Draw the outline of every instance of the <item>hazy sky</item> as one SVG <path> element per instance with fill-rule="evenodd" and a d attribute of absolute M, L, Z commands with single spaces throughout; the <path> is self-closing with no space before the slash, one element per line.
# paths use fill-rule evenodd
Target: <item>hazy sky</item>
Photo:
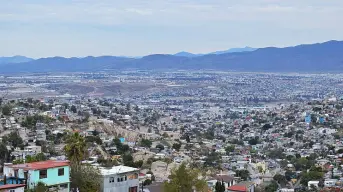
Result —
<path fill-rule="evenodd" d="M 305 43 L 321 42 L 333 39 L 343 40 L 343 0 L 76 0 L 72 1 L 64 0 L 0 0 L 0 56 L 23 55 L 37 58 L 38 57 L 59 56 L 116 55 L 139 56 L 154 53 L 174 53 L 180 51 L 188 51 L 196 53 L 208 52 L 246 46 L 257 47 L 276 46 L 280 47 Z"/>

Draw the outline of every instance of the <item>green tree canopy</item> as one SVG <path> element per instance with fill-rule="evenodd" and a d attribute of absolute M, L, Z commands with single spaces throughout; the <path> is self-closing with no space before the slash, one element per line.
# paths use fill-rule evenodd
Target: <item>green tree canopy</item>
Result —
<path fill-rule="evenodd" d="M 8 105 L 4 105 L 1 109 L 3 115 L 7 116 L 11 114 L 12 107 L 11 106 L 7 104 Z"/>
<path fill-rule="evenodd" d="M 8 151 L 6 145 L 4 143 L 0 143 L 0 163 L 4 162 L 7 160 L 9 153 L 8 155 Z"/>
<path fill-rule="evenodd" d="M 9 144 L 13 146 L 14 148 L 18 147 L 22 148 L 24 147 L 24 143 L 22 139 L 16 131 L 14 131 L 9 134 L 2 137 L 2 142 L 5 144 Z"/>
<path fill-rule="evenodd" d="M 199 170 L 187 168 L 185 163 L 183 163 L 177 168 L 173 169 L 170 176 L 169 175 L 170 180 L 169 182 L 165 182 L 164 185 L 164 191 L 167 192 L 189 192 L 194 190 L 195 188 L 197 192 L 207 192 L 208 189 L 207 184 L 205 180 L 199 179 L 200 174 Z"/>
<path fill-rule="evenodd" d="M 323 178 L 324 174 L 323 172 L 316 170 L 311 170 L 308 172 L 303 172 L 301 177 L 301 181 L 300 183 L 305 186 L 307 186 L 308 182 L 312 180 L 319 180 Z"/>
<path fill-rule="evenodd" d="M 165 145 L 159 144 L 155 146 L 157 147 L 156 148 L 160 149 L 160 152 L 162 149 L 163 151 L 165 147 L 163 146 Z"/>
<path fill-rule="evenodd" d="M 213 192 L 225 192 L 226 191 L 224 182 L 217 181 L 215 185 L 215 191 Z"/>
<path fill-rule="evenodd" d="M 236 175 L 237 177 L 241 177 L 242 180 L 246 181 L 250 179 L 250 174 L 248 170 L 236 170 Z"/>
<path fill-rule="evenodd" d="M 174 143 L 172 147 L 174 149 L 177 151 L 179 151 L 181 147 L 181 143 Z"/>
<path fill-rule="evenodd" d="M 101 179 L 100 175 L 100 171 L 96 168 L 90 165 L 84 165 L 73 163 L 72 163 L 70 168 L 71 172 L 70 174 L 71 178 L 71 188 L 75 189 L 78 188 L 80 192 L 99 192 L 100 190 L 100 183 Z"/>
<path fill-rule="evenodd" d="M 277 191 L 278 187 L 278 185 L 276 181 L 272 181 L 272 183 L 267 186 L 266 186 L 264 191 L 267 192 L 273 192 Z"/>
<path fill-rule="evenodd" d="M 235 145 L 230 145 L 225 148 L 226 153 L 234 152 L 235 148 Z"/>
<path fill-rule="evenodd" d="M 142 139 L 140 143 L 141 146 L 144 147 L 150 148 L 152 144 L 152 141 L 148 139 Z"/>
<path fill-rule="evenodd" d="M 85 138 L 80 135 L 78 134 L 80 133 L 73 133 L 71 136 L 70 134 L 66 141 L 66 145 L 64 149 L 66 154 L 66 155 L 71 162 L 78 164 L 84 159 L 86 152 L 86 145 Z"/>

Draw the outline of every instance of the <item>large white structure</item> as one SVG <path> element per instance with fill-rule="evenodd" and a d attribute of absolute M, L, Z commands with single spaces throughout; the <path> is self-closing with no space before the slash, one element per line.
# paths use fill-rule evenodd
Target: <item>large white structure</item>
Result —
<path fill-rule="evenodd" d="M 102 177 L 101 186 L 101 192 L 138 192 L 139 190 L 139 169 L 134 168 L 125 166 L 114 166 L 116 167 L 109 168 L 105 168 L 101 167 L 100 169 Z"/>

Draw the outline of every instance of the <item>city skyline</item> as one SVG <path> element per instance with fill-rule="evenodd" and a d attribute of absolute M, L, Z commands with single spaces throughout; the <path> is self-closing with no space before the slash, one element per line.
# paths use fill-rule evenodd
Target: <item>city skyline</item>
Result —
<path fill-rule="evenodd" d="M 232 1 L 216 0 L 208 1 L 204 0 L 152 1 L 144 2 L 136 0 L 124 1 L 99 1 L 95 3 L 87 0 L 71 1 L 47 1 L 36 0 L 31 2 L 17 1 L 1 1 L 0 13 L 0 42 L 3 46 L 0 50 L 0 56 L 24 55 L 35 58 L 56 56 L 75 57 L 108 55 L 127 56 L 140 56 L 158 53 L 166 53 L 170 54 L 182 51 L 186 51 L 194 53 L 204 53 L 232 48 L 249 46 L 258 48 L 271 46 L 282 47 L 327 41 L 332 39 L 341 40 L 343 29 L 338 23 L 343 20 L 343 2 L 338 0 L 324 2 L 319 0 L 298 2 L 294 0 L 287 1 L 271 0 L 258 0 L 254 1 L 244 0 L 238 2 Z"/>

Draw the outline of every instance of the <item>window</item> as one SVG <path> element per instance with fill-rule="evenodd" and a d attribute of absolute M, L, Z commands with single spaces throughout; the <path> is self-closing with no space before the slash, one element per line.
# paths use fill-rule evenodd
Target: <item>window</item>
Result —
<path fill-rule="evenodd" d="M 9 192 L 15 192 L 15 190 L 14 189 L 10 189 Z"/>
<path fill-rule="evenodd" d="M 47 170 L 46 169 L 44 170 L 40 170 L 39 173 L 39 178 L 42 179 L 47 178 Z"/>
<path fill-rule="evenodd" d="M 68 184 L 63 184 L 59 186 L 61 187 L 59 188 L 63 189 L 67 189 L 68 188 Z"/>
<path fill-rule="evenodd" d="M 59 170 L 58 168 L 58 176 L 64 176 L 64 168 L 60 168 Z"/>
<path fill-rule="evenodd" d="M 138 175 L 139 174 L 136 173 L 132 174 L 128 176 L 129 180 L 136 179 L 138 179 Z"/>
<path fill-rule="evenodd" d="M 125 178 L 125 181 L 127 181 L 127 176 L 123 177 Z"/>
<path fill-rule="evenodd" d="M 137 186 L 135 187 L 131 187 L 129 188 L 129 192 L 138 192 L 138 187 Z"/>
<path fill-rule="evenodd" d="M 109 179 L 109 183 L 113 183 L 114 181 L 114 177 L 110 177 Z"/>
<path fill-rule="evenodd" d="M 122 176 L 120 180 L 121 180 L 122 183 L 123 181 L 123 177 Z"/>
<path fill-rule="evenodd" d="M 120 182 L 120 178 L 117 178 L 117 182 Z"/>

